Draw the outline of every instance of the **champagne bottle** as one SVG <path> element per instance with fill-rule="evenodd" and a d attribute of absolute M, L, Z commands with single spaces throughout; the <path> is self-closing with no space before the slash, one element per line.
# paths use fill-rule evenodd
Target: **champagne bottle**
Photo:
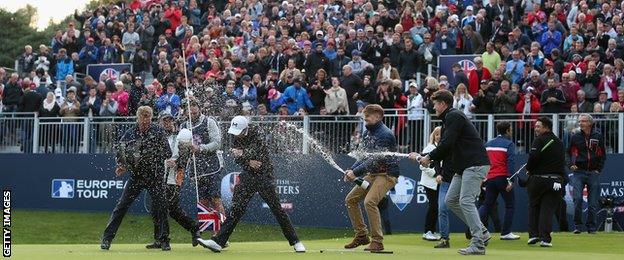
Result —
<path fill-rule="evenodd" d="M 359 177 L 354 180 L 354 183 L 361 187 L 361 188 L 366 189 L 369 187 L 370 183 L 362 178 Z"/>

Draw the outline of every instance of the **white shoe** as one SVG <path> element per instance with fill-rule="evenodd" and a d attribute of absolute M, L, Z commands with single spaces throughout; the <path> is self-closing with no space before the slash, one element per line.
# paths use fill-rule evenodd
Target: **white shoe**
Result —
<path fill-rule="evenodd" d="M 306 252 L 306 249 L 302 242 L 298 242 L 294 245 L 294 249 L 296 253 L 302 253 Z"/>
<path fill-rule="evenodd" d="M 516 240 L 520 239 L 520 236 L 514 234 L 510 232 L 511 233 L 509 233 L 505 235 L 500 237 L 500 240 Z"/>
<path fill-rule="evenodd" d="M 428 232 L 423 235 L 423 239 L 427 240 L 428 241 L 437 241 L 440 239 L 434 235 L 434 234 L 429 231 L 430 232 Z"/>
<path fill-rule="evenodd" d="M 202 238 L 198 239 L 199 244 L 208 249 L 216 253 L 217 253 L 221 252 L 222 248 L 221 246 L 211 239 L 207 240 L 201 239 Z"/>
<path fill-rule="evenodd" d="M 541 241 L 540 243 L 540 247 L 551 247 L 553 246 L 552 243 Z"/>

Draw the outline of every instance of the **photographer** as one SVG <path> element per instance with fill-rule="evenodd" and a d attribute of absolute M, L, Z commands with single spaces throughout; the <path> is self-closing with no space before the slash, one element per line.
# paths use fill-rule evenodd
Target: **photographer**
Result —
<path fill-rule="evenodd" d="M 570 168 L 572 171 L 572 178 L 571 183 L 573 187 L 574 211 L 574 219 L 575 225 L 574 234 L 581 234 L 583 222 L 582 219 L 583 209 L 583 192 L 585 185 L 587 185 L 588 195 L 588 213 L 586 226 L 588 234 L 595 234 L 598 227 L 596 221 L 597 216 L 600 187 L 599 177 L 605 162 L 605 144 L 603 135 L 597 131 L 594 127 L 593 117 L 589 114 L 581 114 L 578 119 L 581 131 L 575 133 L 571 136 L 568 151 L 570 158 Z"/>

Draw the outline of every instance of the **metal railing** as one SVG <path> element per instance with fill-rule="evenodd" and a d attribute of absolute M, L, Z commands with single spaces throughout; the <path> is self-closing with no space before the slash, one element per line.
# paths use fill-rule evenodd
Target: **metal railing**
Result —
<path fill-rule="evenodd" d="M 62 117 L 46 118 L 38 117 L 33 113 L 0 113 L 0 153 L 113 153 L 114 145 L 124 132 L 136 122 L 134 117 Z M 311 116 L 254 116 L 250 118 L 257 125 L 265 141 L 274 152 L 287 154 L 298 153 L 306 154 L 314 151 L 309 138 L 313 138 L 326 151 L 332 153 L 346 153 L 356 148 L 364 129 L 363 117 L 353 115 L 345 116 Z M 488 115 L 474 115 L 472 121 L 484 142 L 496 136 L 495 124 L 503 121 L 510 122 L 514 131 L 513 138 L 517 148 L 517 153 L 527 153 L 535 137 L 534 126 L 538 116 L 550 116 L 553 121 L 553 132 L 567 143 L 571 134 L 578 130 L 578 114 L 490 114 Z M 400 152 L 421 151 L 429 141 L 429 135 L 435 127 L 441 125 L 441 121 L 424 110 L 409 111 L 398 109 L 386 111 L 383 121 L 395 134 Z M 594 114 L 595 126 L 604 136 L 607 153 L 624 153 L 624 114 L 620 113 Z M 226 133 L 229 126 L 229 119 L 219 119 L 219 124 L 222 132 L 224 148 L 229 148 L 232 142 Z M 303 134 L 287 128 L 283 121 L 302 129 Z"/>

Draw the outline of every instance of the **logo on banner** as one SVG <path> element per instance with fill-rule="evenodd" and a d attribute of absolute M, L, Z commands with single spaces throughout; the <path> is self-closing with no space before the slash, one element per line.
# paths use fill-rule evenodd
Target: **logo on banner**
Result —
<path fill-rule="evenodd" d="M 235 186 L 239 184 L 240 182 L 240 172 L 231 172 L 223 177 L 221 183 L 221 196 L 222 202 L 224 207 L 227 208 L 231 207 L 233 194 Z"/>
<path fill-rule="evenodd" d="M 74 198 L 74 193 L 75 181 L 72 179 L 53 179 L 52 182 L 52 188 L 51 197 L 54 198 L 63 198 L 61 199 L 70 198 Z"/>
<path fill-rule="evenodd" d="M 476 69 L 476 66 L 474 62 L 470 60 L 466 59 L 458 61 L 458 63 L 461 67 L 463 71 L 467 73 L 468 71 Z"/>
<path fill-rule="evenodd" d="M 112 68 L 107 68 L 102 71 L 99 76 L 99 81 L 103 80 L 102 79 L 102 76 L 106 75 L 107 77 L 108 75 L 108 79 L 113 79 L 111 80 L 116 81 L 119 75 L 119 72 L 116 70 Z"/>
<path fill-rule="evenodd" d="M 390 197 L 392 201 L 399 210 L 403 211 L 406 207 L 412 200 L 415 192 L 416 186 L 416 181 L 410 178 L 400 175 L 397 182 L 395 186 L 393 191 L 390 191 Z"/>

